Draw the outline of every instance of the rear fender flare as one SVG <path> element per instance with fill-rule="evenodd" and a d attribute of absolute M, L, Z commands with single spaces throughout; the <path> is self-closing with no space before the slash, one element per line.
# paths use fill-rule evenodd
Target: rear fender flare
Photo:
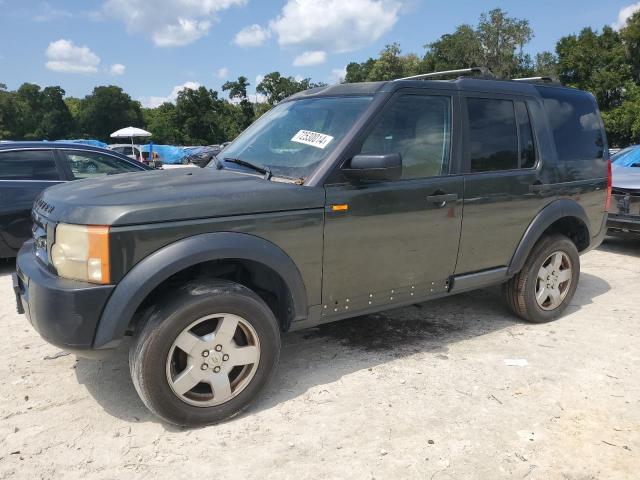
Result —
<path fill-rule="evenodd" d="M 586 213 L 582 206 L 574 201 L 566 199 L 559 199 L 548 205 L 540 211 L 529 225 L 522 238 L 511 260 L 508 271 L 508 275 L 512 276 L 519 272 L 523 267 L 526 260 L 533 247 L 549 227 L 558 220 L 568 217 L 574 217 L 582 221 L 589 230 L 589 237 L 592 238 L 593 234 L 590 229 L 590 223 Z"/>

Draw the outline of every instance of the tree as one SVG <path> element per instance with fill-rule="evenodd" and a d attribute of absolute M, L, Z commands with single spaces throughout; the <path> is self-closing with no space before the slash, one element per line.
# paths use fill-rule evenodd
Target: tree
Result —
<path fill-rule="evenodd" d="M 530 59 L 524 53 L 524 46 L 530 42 L 533 36 L 533 32 L 527 20 L 508 17 L 506 12 L 498 8 L 486 13 L 481 14 L 479 23 L 476 30 L 482 50 L 483 65 L 487 67 L 497 76 L 501 78 L 512 78 L 530 69 Z"/>
<path fill-rule="evenodd" d="M 629 18 L 625 27 L 620 32 L 621 39 L 626 52 L 626 57 L 630 64 L 632 71 L 632 75 L 634 83 L 640 83 L 640 11 L 637 12 Z"/>
<path fill-rule="evenodd" d="M 464 24 L 457 27 L 456 31 L 452 34 L 446 34 L 440 37 L 440 39 L 432 43 L 425 45 L 426 53 L 423 61 L 426 72 L 442 71 L 479 66 L 483 63 L 482 45 L 479 37 L 475 29 L 472 26 Z"/>
<path fill-rule="evenodd" d="M 257 93 L 267 96 L 267 101 L 270 105 L 274 105 L 288 97 L 298 92 L 311 88 L 327 85 L 323 83 L 313 83 L 310 78 L 305 78 L 301 80 L 296 80 L 293 76 L 285 77 L 276 71 L 266 75 L 256 88 Z"/>
<path fill-rule="evenodd" d="M 152 133 L 151 140 L 159 144 L 178 144 L 182 143 L 181 132 L 176 120 L 176 106 L 168 101 L 155 108 L 146 108 L 142 110 L 144 120 L 145 128 Z"/>
<path fill-rule="evenodd" d="M 240 122 L 240 126 L 242 130 L 249 126 L 255 118 L 255 112 L 252 104 L 247 97 L 247 89 L 250 85 L 247 78 L 243 76 L 239 76 L 237 81 L 226 81 L 221 90 L 229 92 L 229 97 L 232 101 L 234 100 L 239 102 L 239 107 L 241 111 Z"/>
<path fill-rule="evenodd" d="M 39 139 L 36 133 L 39 126 L 42 116 L 43 109 L 42 104 L 42 93 L 38 85 L 30 83 L 23 83 L 18 89 L 15 94 L 16 107 L 17 107 L 16 129 L 14 132 L 16 139 L 33 140 Z"/>
<path fill-rule="evenodd" d="M 620 33 L 605 25 L 601 34 L 589 27 L 582 30 L 579 35 L 572 35 L 561 38 L 556 45 L 556 51 L 558 59 L 557 69 L 561 80 L 565 84 L 592 92 L 596 97 L 601 109 L 608 110 L 621 105 L 623 93 L 623 87 L 627 81 L 632 80 L 632 69 L 627 57 L 627 53 L 621 39 Z"/>
<path fill-rule="evenodd" d="M 17 128 L 16 122 L 17 118 L 17 109 L 14 92 L 8 91 L 6 85 L 0 83 L 0 139 L 11 139 L 15 138 L 15 132 Z"/>
<path fill-rule="evenodd" d="M 610 145 L 622 147 L 632 144 L 637 144 L 640 140 L 640 86 L 632 82 L 628 82 L 623 89 L 622 100 L 621 105 L 608 111 L 602 112 Z"/>
<path fill-rule="evenodd" d="M 398 43 L 388 44 L 380 53 L 379 57 L 372 66 L 367 77 L 367 81 L 386 81 L 409 76 L 419 73 L 420 67 L 420 60 L 415 54 L 411 54 L 404 56 L 401 55 L 401 49 Z"/>
<path fill-rule="evenodd" d="M 43 112 L 36 132 L 36 137 L 49 140 L 61 139 L 66 137 L 74 130 L 74 124 L 72 116 L 67 105 L 64 100 L 65 91 L 58 86 L 50 86 L 45 88 L 42 92 L 40 104 Z"/>
<path fill-rule="evenodd" d="M 184 89 L 179 92 L 175 107 L 176 124 L 180 126 L 183 143 L 190 145 L 217 144 L 226 140 L 225 132 L 221 127 L 221 121 L 219 113 L 221 109 L 221 103 L 227 103 L 218 98 L 218 93 L 201 85 L 198 89 Z"/>
<path fill-rule="evenodd" d="M 84 135 L 106 141 L 110 141 L 110 135 L 113 131 L 129 126 L 142 127 L 144 123 L 140 103 L 134 100 L 119 87 L 111 85 L 95 87 L 92 93 L 84 98 L 79 105 L 78 117 L 80 129 Z"/>
<path fill-rule="evenodd" d="M 372 69 L 375 64 L 376 60 L 370 57 L 368 60 L 362 63 L 352 62 L 347 65 L 346 70 L 345 82 L 350 83 L 365 82 L 370 77 L 370 73 Z"/>

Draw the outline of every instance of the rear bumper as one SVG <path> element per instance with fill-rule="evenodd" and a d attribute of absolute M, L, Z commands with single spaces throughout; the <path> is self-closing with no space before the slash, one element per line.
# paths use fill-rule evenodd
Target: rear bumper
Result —
<path fill-rule="evenodd" d="M 14 283 L 18 312 L 22 308 L 27 318 L 38 333 L 48 342 L 61 348 L 83 356 L 95 357 L 92 346 L 101 313 L 115 287 L 110 285 L 105 286 L 63 279 L 47 271 L 32 253 L 33 241 L 26 243 L 18 253 Z"/>
<path fill-rule="evenodd" d="M 607 227 L 611 233 L 617 233 L 635 235 L 640 236 L 640 216 L 621 215 L 615 214 L 611 214 L 608 216 Z"/>

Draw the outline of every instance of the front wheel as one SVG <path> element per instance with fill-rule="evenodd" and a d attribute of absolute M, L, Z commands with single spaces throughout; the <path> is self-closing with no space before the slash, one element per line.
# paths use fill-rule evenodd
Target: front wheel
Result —
<path fill-rule="evenodd" d="M 521 271 L 503 286 L 503 295 L 511 311 L 525 320 L 535 323 L 542 323 L 554 320 L 560 316 L 572 300 L 577 287 L 580 271 L 580 263 L 579 254 L 575 245 L 570 239 L 563 235 L 553 234 L 542 238 L 534 247 Z"/>
<path fill-rule="evenodd" d="M 269 307 L 252 291 L 238 284 L 221 279 L 206 283 L 189 284 L 180 289 L 176 295 L 156 307 L 137 334 L 130 351 L 130 366 L 132 378 L 138 394 L 149 409 L 168 422 L 183 426 L 199 426 L 216 423 L 235 416 L 249 405 L 269 381 L 276 368 L 280 349 L 280 337 L 278 323 Z"/>

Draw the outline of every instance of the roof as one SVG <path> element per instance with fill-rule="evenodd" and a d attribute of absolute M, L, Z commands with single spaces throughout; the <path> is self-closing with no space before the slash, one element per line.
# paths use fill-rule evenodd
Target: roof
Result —
<path fill-rule="evenodd" d="M 40 148 L 63 149 L 68 149 L 70 148 L 80 150 L 104 151 L 105 149 L 88 145 L 70 142 L 38 141 L 7 141 L 0 143 L 0 150 L 23 148 Z"/>
<path fill-rule="evenodd" d="M 351 95 L 374 95 L 381 92 L 389 93 L 402 88 L 455 90 L 494 93 L 503 93 L 538 96 L 538 87 L 542 86 L 572 90 L 576 90 L 557 84 L 541 84 L 533 82 L 465 77 L 460 77 L 452 80 L 399 80 L 379 82 L 345 83 L 341 84 L 315 88 L 300 92 L 289 97 L 284 101 L 306 98 Z"/>

